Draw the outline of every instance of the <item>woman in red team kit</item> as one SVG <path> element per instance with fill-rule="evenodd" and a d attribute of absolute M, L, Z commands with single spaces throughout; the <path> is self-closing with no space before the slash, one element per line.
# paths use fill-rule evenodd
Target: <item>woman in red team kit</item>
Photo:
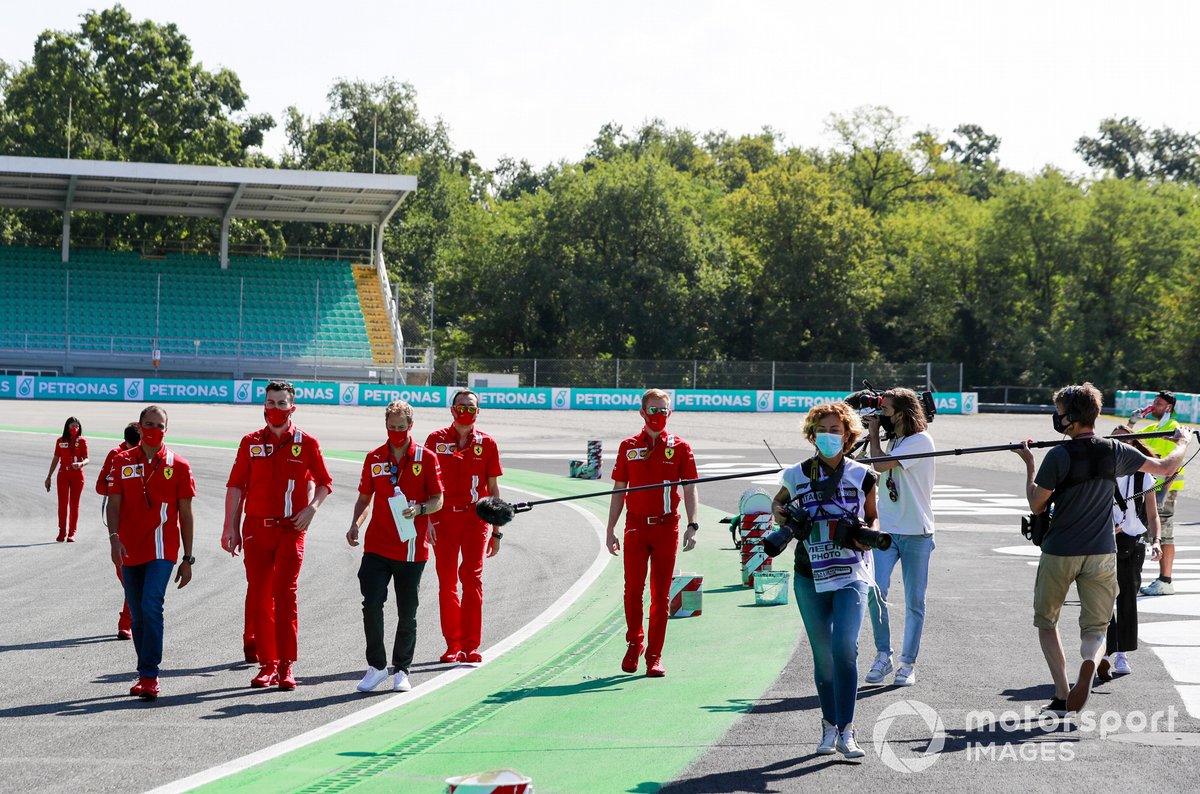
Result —
<path fill-rule="evenodd" d="M 104 497 L 102 514 L 106 516 L 106 511 L 108 491 L 108 476 L 112 471 L 116 457 L 140 444 L 140 426 L 138 422 L 130 422 L 124 430 L 124 442 L 110 450 L 97 476 L 95 488 L 97 493 Z M 132 629 L 131 614 L 126 600 L 119 615 L 117 639 L 128 640 L 132 639 Z M 116 565 L 116 572 L 119 582 L 123 583 L 121 565 Z"/>
<path fill-rule="evenodd" d="M 72 416 L 65 421 L 63 432 L 56 444 L 48 475 L 45 481 L 45 488 L 49 493 L 55 469 L 59 468 L 57 482 L 59 531 L 56 540 L 60 542 L 75 542 L 78 520 L 79 504 L 85 481 L 83 469 L 89 462 L 87 442 L 83 436 L 80 421 Z"/>
<path fill-rule="evenodd" d="M 434 452 L 440 465 L 444 495 L 444 505 L 436 522 L 436 537 L 433 543 L 439 586 L 439 601 L 442 631 L 448 647 L 440 661 L 480 663 L 483 562 L 485 551 L 489 557 L 499 552 L 502 533 L 482 521 L 475 512 L 475 505 L 483 496 L 499 497 L 497 479 L 502 473 L 497 444 L 493 438 L 474 427 L 480 411 L 478 394 L 464 388 L 456 393 L 451 404 L 452 425 L 428 435 L 425 446 Z"/>

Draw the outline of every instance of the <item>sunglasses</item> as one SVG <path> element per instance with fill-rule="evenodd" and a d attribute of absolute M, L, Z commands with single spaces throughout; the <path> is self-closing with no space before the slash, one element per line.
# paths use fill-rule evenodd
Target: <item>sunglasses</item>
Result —
<path fill-rule="evenodd" d="M 888 490 L 889 497 L 892 502 L 898 502 L 898 491 L 897 486 L 893 479 L 891 470 L 889 471 L 885 483 Z"/>
<path fill-rule="evenodd" d="M 468 414 L 472 415 L 476 414 L 478 409 L 477 406 L 471 405 L 455 405 L 452 409 L 456 414 L 463 415 Z"/>
<path fill-rule="evenodd" d="M 646 413 L 649 415 L 658 415 L 669 416 L 672 412 L 670 408 L 653 406 L 646 408 Z"/>

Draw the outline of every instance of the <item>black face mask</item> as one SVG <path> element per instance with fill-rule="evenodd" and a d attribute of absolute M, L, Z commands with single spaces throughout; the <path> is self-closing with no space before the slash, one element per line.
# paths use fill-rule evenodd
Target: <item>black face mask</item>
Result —
<path fill-rule="evenodd" d="M 894 435 L 895 426 L 894 425 L 893 417 L 881 414 L 879 417 L 880 426 L 888 435 Z"/>
<path fill-rule="evenodd" d="M 1055 412 L 1052 417 L 1052 421 L 1055 432 L 1061 434 L 1066 434 L 1067 429 L 1071 423 L 1067 422 L 1064 417 Z"/>

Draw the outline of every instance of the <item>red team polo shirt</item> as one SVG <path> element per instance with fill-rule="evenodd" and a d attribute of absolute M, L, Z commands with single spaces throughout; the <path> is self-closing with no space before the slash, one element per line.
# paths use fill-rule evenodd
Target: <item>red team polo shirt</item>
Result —
<path fill-rule="evenodd" d="M 149 462 L 140 446 L 117 454 L 108 476 L 108 495 L 122 495 L 120 511 L 119 538 L 127 553 L 121 563 L 129 566 L 140 565 L 155 560 L 169 560 L 176 563 L 180 544 L 178 516 L 178 499 L 195 497 L 196 491 L 190 463 L 163 445 Z"/>
<path fill-rule="evenodd" d="M 59 458 L 60 466 L 60 472 L 70 475 L 83 475 L 82 470 L 72 470 L 67 467 L 71 464 L 88 458 L 88 448 L 86 439 L 81 436 L 72 441 L 59 438 L 56 442 L 55 455 Z"/>
<path fill-rule="evenodd" d="M 240 488 L 245 495 L 245 515 L 251 518 L 290 518 L 309 505 L 307 480 L 312 479 L 317 487 L 324 486 L 332 491 L 332 482 L 316 439 L 301 431 L 290 422 L 281 436 L 277 437 L 266 427 L 248 434 L 242 438 L 226 487 Z"/>
<path fill-rule="evenodd" d="M 427 538 L 430 515 L 419 515 L 414 518 L 418 537 L 412 541 L 401 541 L 388 501 L 396 492 L 397 486 L 409 502 L 423 502 L 443 490 L 437 457 L 414 441 L 398 463 L 391 456 L 387 443 L 368 454 L 364 462 L 358 490 L 360 494 L 373 495 L 371 518 L 366 533 L 364 552 L 375 554 L 397 561 L 427 561 L 429 554 Z"/>
<path fill-rule="evenodd" d="M 498 477 L 503 474 L 497 445 L 492 437 L 478 430 L 473 430 L 464 447 L 458 448 L 458 433 L 454 425 L 431 433 L 424 445 L 435 453 L 440 464 L 444 493 L 444 507 L 462 507 L 476 503 L 482 498 L 490 495 L 488 484 L 488 477 Z"/>
<path fill-rule="evenodd" d="M 101 495 L 106 495 L 108 491 L 107 479 L 117 455 L 131 448 L 123 441 L 119 446 L 115 447 L 109 451 L 98 475 L 95 486 L 96 492 Z"/>
<path fill-rule="evenodd" d="M 651 451 L 649 434 L 643 429 L 640 433 L 621 441 L 612 477 L 615 482 L 627 482 L 630 487 L 698 478 L 694 455 L 689 444 L 676 436 L 664 432 L 659 435 L 657 443 Z M 657 489 L 650 489 L 625 494 L 625 501 L 628 512 L 637 517 L 661 516 L 676 513 L 680 498 L 677 487 Z"/>

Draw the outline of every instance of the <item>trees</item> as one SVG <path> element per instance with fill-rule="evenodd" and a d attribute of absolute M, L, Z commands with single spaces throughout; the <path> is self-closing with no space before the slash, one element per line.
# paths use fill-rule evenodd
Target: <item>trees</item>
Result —
<path fill-rule="evenodd" d="M 0 114 L 0 152 L 11 155 L 124 161 L 242 166 L 262 163 L 255 150 L 274 123 L 270 116 L 245 114 L 246 98 L 236 74 L 226 68 L 208 72 L 195 58 L 189 40 L 174 26 L 136 20 L 119 4 L 109 9 L 84 13 L 79 31 L 46 31 L 38 37 L 30 64 L 0 68 L 0 89 L 4 90 Z M 216 224 L 207 220 L 160 217 L 98 216 L 81 215 L 75 222 L 76 238 L 174 239 L 211 234 Z M 43 243 L 57 234 L 58 220 L 47 213 L 10 214 L 8 240 Z"/>
<path fill-rule="evenodd" d="M 1097 137 L 1082 136 L 1078 139 L 1075 150 L 1091 168 L 1110 173 L 1117 178 L 1147 179 L 1196 182 L 1200 180 L 1200 136 L 1178 132 L 1168 127 L 1149 130 L 1139 121 L 1130 117 L 1102 119 Z"/>

